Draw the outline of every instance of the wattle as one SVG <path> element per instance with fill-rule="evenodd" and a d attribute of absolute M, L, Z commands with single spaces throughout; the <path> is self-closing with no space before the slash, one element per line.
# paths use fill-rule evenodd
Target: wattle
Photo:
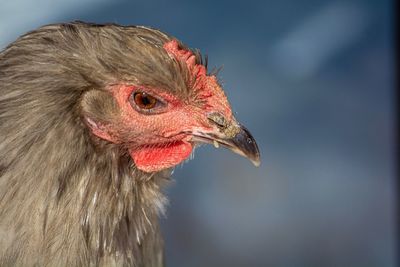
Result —
<path fill-rule="evenodd" d="M 144 146 L 130 150 L 130 154 L 134 161 L 137 168 L 143 171 L 148 172 L 155 172 L 160 171 L 164 169 L 172 167 L 180 163 L 189 157 L 192 151 L 192 145 L 185 141 L 177 141 L 172 143 Z"/>

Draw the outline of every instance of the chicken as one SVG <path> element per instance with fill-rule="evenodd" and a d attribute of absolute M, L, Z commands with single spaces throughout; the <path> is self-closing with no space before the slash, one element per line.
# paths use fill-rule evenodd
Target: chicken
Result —
<path fill-rule="evenodd" d="M 172 168 L 188 159 L 200 142 L 221 145 L 248 158 L 257 166 L 260 161 L 259 150 L 250 132 L 236 121 L 226 97 L 214 74 L 207 73 L 207 64 L 198 51 L 189 49 L 175 38 L 155 29 L 137 26 L 102 25 L 79 22 L 43 26 L 22 36 L 3 50 L 0 56 L 0 266 L 163 266 L 163 244 L 159 228 L 158 217 L 163 211 L 167 201 L 161 190 L 168 182 Z"/>

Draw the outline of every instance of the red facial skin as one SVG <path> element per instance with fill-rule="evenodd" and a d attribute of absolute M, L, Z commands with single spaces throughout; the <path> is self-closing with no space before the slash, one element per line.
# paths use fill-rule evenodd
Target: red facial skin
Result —
<path fill-rule="evenodd" d="M 194 79 L 193 93 L 189 100 L 182 100 L 172 94 L 153 88 L 145 88 L 132 85 L 121 84 L 109 88 L 116 100 L 121 111 L 121 117 L 117 126 L 92 129 L 93 134 L 114 143 L 128 143 L 129 152 L 138 169 L 147 172 L 154 172 L 175 166 L 189 157 L 193 149 L 193 145 L 190 141 L 192 132 L 212 132 L 218 130 L 208 123 L 207 115 L 212 112 L 218 112 L 224 115 L 227 120 L 232 120 L 232 112 L 226 97 L 218 83 L 215 76 L 207 76 L 205 67 L 195 63 L 195 57 L 191 51 L 180 49 L 177 40 L 172 40 L 164 45 L 164 48 L 173 59 L 185 62 Z M 167 105 L 154 114 L 145 114 L 133 108 L 129 100 L 131 95 L 135 91 L 145 92 L 161 100 Z"/>

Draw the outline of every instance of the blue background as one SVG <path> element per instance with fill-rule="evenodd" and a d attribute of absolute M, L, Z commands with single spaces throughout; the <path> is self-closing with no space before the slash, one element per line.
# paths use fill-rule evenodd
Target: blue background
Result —
<path fill-rule="evenodd" d="M 376 1 L 277 0 L 267 1 L 138 1 L 86 0 L 54 1 L 48 0 L 26 1 L 2 1 L 0 3 L 0 48 L 21 34 L 44 24 L 78 19 L 86 21 L 144 25 L 160 28 L 208 55 L 210 66 L 224 66 L 220 76 L 229 99 L 238 119 L 250 129 L 259 144 L 262 154 L 262 165 L 256 169 L 246 160 L 225 150 L 211 147 L 202 147 L 196 151 L 195 159 L 176 169 L 174 175 L 175 183 L 167 189 L 170 203 L 166 217 L 162 219 L 168 267 L 209 266 L 398 266 L 396 250 L 396 202 L 394 120 L 393 11 L 394 3 L 388 0 Z"/>

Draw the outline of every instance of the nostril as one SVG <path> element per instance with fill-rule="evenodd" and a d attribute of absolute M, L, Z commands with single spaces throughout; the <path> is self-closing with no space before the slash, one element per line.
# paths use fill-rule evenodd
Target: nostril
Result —
<path fill-rule="evenodd" d="M 217 112 L 213 112 L 208 115 L 208 120 L 213 123 L 217 125 L 219 128 L 224 129 L 228 126 L 227 120 L 226 120 L 224 116 Z"/>
<path fill-rule="evenodd" d="M 208 115 L 208 120 L 219 128 L 219 131 L 223 134 L 225 138 L 232 138 L 237 135 L 240 131 L 240 125 L 239 125 L 234 121 L 228 122 L 223 115 L 217 112 L 213 112 Z"/>

